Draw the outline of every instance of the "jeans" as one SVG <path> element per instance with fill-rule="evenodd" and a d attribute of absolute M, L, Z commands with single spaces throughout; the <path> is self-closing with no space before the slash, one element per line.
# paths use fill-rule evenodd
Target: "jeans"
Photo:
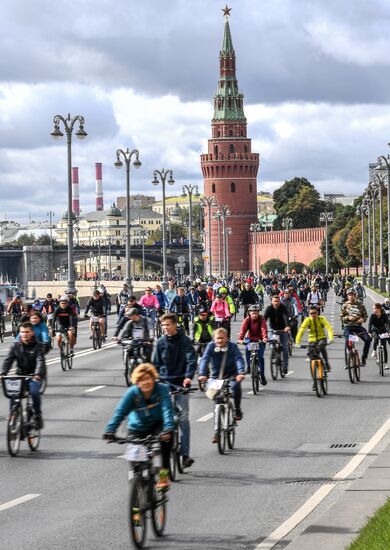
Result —
<path fill-rule="evenodd" d="M 28 383 L 28 390 L 30 395 L 31 395 L 34 413 L 39 416 L 41 415 L 41 403 L 40 386 L 41 386 L 40 382 L 38 382 L 34 380 L 29 380 Z M 10 398 L 10 409 L 11 409 L 13 402 L 12 398 L 11 400 Z"/>
<path fill-rule="evenodd" d="M 190 456 L 190 433 L 189 410 L 189 394 L 182 394 L 180 393 L 175 395 L 174 396 L 175 401 L 180 408 L 181 408 L 179 425 L 181 432 L 181 456 Z"/>
<path fill-rule="evenodd" d="M 264 360 L 265 344 L 260 342 L 259 343 L 258 355 L 259 371 L 260 371 L 263 376 L 264 374 Z M 251 353 L 247 348 L 246 351 L 246 360 L 248 372 L 250 369 L 250 357 Z"/>
<path fill-rule="evenodd" d="M 344 335 L 347 342 L 349 334 L 354 334 L 358 336 L 364 343 L 362 358 L 365 360 L 368 356 L 370 346 L 371 342 L 371 339 L 367 331 L 364 327 L 360 326 L 344 326 Z"/>
<path fill-rule="evenodd" d="M 283 332 L 279 334 L 280 338 L 280 344 L 282 348 L 282 359 L 283 367 L 286 371 L 288 368 L 289 353 L 288 346 L 288 342 L 290 337 L 289 333 L 285 332 Z"/>

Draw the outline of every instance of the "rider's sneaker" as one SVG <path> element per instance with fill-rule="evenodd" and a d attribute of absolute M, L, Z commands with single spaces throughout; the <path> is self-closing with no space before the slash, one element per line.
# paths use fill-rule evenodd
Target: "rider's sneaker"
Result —
<path fill-rule="evenodd" d="M 90 334 L 89 339 L 92 340 L 93 338 L 92 334 L 91 336 Z"/>
<path fill-rule="evenodd" d="M 236 409 L 235 412 L 234 418 L 237 422 L 238 421 L 242 420 L 243 416 L 243 414 L 241 410 L 242 409 Z"/>
<path fill-rule="evenodd" d="M 364 357 L 362 357 L 361 362 L 361 366 L 364 367 L 366 366 L 366 358 Z"/>
<path fill-rule="evenodd" d="M 349 369 L 349 366 L 347 365 L 345 365 L 344 369 L 347 370 Z"/>
<path fill-rule="evenodd" d="M 288 368 L 283 368 L 283 372 L 285 376 L 286 375 L 288 374 Z"/>
<path fill-rule="evenodd" d="M 170 486 L 170 484 L 168 474 L 169 473 L 167 469 L 160 469 L 159 474 L 159 479 L 156 485 L 156 489 L 159 491 L 165 491 L 169 490 Z"/>
<path fill-rule="evenodd" d="M 182 460 L 182 464 L 183 468 L 187 468 L 191 467 L 194 462 L 196 462 L 191 457 L 183 455 Z"/>
<path fill-rule="evenodd" d="M 212 442 L 213 444 L 217 444 L 218 442 L 218 432 L 215 432 L 213 438 L 212 437 Z"/>
<path fill-rule="evenodd" d="M 375 349 L 373 352 L 372 350 L 371 357 L 372 358 L 374 358 L 376 354 L 376 353 Z"/>
<path fill-rule="evenodd" d="M 267 385 L 267 381 L 265 375 L 262 373 L 260 373 L 260 381 L 263 386 L 266 386 Z"/>
<path fill-rule="evenodd" d="M 389 370 L 389 367 L 387 363 L 385 363 L 384 366 L 384 370 Z"/>
<path fill-rule="evenodd" d="M 44 427 L 42 416 L 40 415 L 35 414 L 33 420 L 33 422 L 35 429 L 40 430 Z"/>
<path fill-rule="evenodd" d="M 325 365 L 325 368 L 326 372 L 330 372 L 331 371 L 331 367 L 329 363 Z"/>

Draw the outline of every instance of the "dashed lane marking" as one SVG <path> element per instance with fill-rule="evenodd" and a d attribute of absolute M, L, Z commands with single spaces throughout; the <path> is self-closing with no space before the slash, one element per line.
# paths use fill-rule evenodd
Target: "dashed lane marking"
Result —
<path fill-rule="evenodd" d="M 26 494 L 26 495 L 10 501 L 1 505 L 0 506 L 0 512 L 14 507 L 25 502 L 27 502 L 41 496 L 41 494 Z"/>
<path fill-rule="evenodd" d="M 74 355 L 74 359 L 76 357 L 83 357 L 87 355 L 97 353 L 103 350 L 116 346 L 117 345 L 115 342 L 113 343 L 104 344 L 101 349 L 93 350 L 94 349 L 89 350 L 85 350 L 80 352 L 76 352 Z M 60 357 L 53 359 L 47 361 L 46 363 L 47 365 L 59 363 L 60 361 Z"/>
<path fill-rule="evenodd" d="M 197 422 L 205 422 L 211 419 L 212 417 L 213 419 L 214 413 L 210 413 L 206 415 L 198 419 L 197 418 Z"/>
<path fill-rule="evenodd" d="M 102 385 L 94 387 L 88 389 L 83 392 L 85 393 L 90 393 L 106 387 L 105 385 Z"/>

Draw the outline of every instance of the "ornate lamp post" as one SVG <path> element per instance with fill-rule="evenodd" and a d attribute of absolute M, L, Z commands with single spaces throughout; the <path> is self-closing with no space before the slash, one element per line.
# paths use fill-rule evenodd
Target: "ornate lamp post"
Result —
<path fill-rule="evenodd" d="M 123 166 L 122 157 L 126 167 L 126 273 L 124 282 L 128 285 L 130 294 L 133 294 L 133 289 L 131 273 L 131 259 L 130 236 L 130 169 L 132 157 L 135 156 L 133 163 L 134 168 L 139 169 L 142 164 L 139 159 L 139 152 L 136 148 L 130 151 L 128 147 L 125 151 L 119 148 L 116 152 L 117 159 L 114 164 L 117 169 L 121 169 Z"/>
<path fill-rule="evenodd" d="M 286 269 L 288 274 L 290 270 L 289 251 L 289 233 L 290 229 L 292 229 L 293 225 L 293 221 L 291 218 L 287 217 L 282 220 L 282 227 L 285 229 L 286 233 L 286 248 L 287 260 L 287 264 Z"/>
<path fill-rule="evenodd" d="M 368 233 L 368 286 L 372 286 L 373 282 L 372 261 L 371 235 L 371 199 L 369 195 L 368 195 L 366 190 L 364 196 L 364 203 L 366 208 L 366 212 L 368 219 L 367 225 Z"/>
<path fill-rule="evenodd" d="M 333 214 L 334 213 L 325 211 L 320 213 L 320 216 L 319 221 L 325 223 L 325 253 L 326 275 L 328 275 L 329 271 L 329 266 L 328 257 L 329 259 L 328 250 L 328 222 L 332 222 L 333 220 Z"/>
<path fill-rule="evenodd" d="M 253 271 L 256 277 L 258 274 L 257 253 L 257 233 L 262 231 L 262 225 L 259 223 L 253 223 L 251 224 L 250 225 L 250 231 L 254 234 L 253 239 L 254 237 L 254 263 L 255 263 Z"/>
<path fill-rule="evenodd" d="M 226 204 L 222 205 L 218 205 L 218 210 L 220 213 L 221 218 L 222 222 L 222 234 L 223 242 L 222 240 L 223 256 L 223 274 L 226 275 L 227 273 L 226 269 L 227 267 L 227 259 L 226 254 L 227 250 L 226 241 L 226 235 L 225 228 L 226 218 L 230 216 L 231 214 L 230 206 Z"/>
<path fill-rule="evenodd" d="M 218 211 L 213 214 L 213 219 L 217 220 L 218 224 L 217 233 L 218 231 L 218 272 L 220 276 L 222 273 L 221 251 L 221 231 L 220 227 L 221 217 L 221 213 L 222 212 Z"/>
<path fill-rule="evenodd" d="M 388 294 L 390 294 L 390 154 L 387 158 L 382 155 L 378 157 L 376 169 L 377 173 L 382 173 L 386 170 L 387 182 L 387 270 L 386 289 Z"/>
<path fill-rule="evenodd" d="M 166 240 L 166 207 L 165 186 L 167 181 L 171 186 L 176 182 L 173 178 L 173 171 L 169 170 L 165 171 L 164 168 L 161 170 L 154 170 L 152 184 L 157 186 L 160 182 L 162 186 L 163 206 L 163 228 L 162 226 L 163 234 L 163 274 L 162 287 L 164 291 L 167 289 L 167 263 Z"/>
<path fill-rule="evenodd" d="M 366 190 L 366 193 L 370 200 L 370 203 L 372 207 L 372 264 L 373 268 L 372 279 L 372 284 L 376 289 L 378 286 L 378 280 L 377 259 L 376 236 L 376 203 L 377 189 L 374 183 L 371 181 Z"/>
<path fill-rule="evenodd" d="M 225 270 L 227 276 L 229 273 L 229 237 L 232 233 L 232 228 L 228 227 L 226 227 L 225 229 L 225 233 L 226 253 L 226 265 Z"/>
<path fill-rule="evenodd" d="M 362 265 L 362 281 L 363 285 L 367 285 L 367 274 L 365 268 L 365 245 L 364 222 L 364 218 L 367 212 L 366 205 L 363 200 L 361 205 L 357 207 L 356 211 L 356 215 L 361 217 L 361 243 Z"/>
<path fill-rule="evenodd" d="M 199 197 L 198 185 L 188 184 L 190 185 L 183 185 L 182 190 L 182 197 L 184 198 L 188 196 L 189 200 L 189 220 L 188 224 L 189 236 L 189 275 L 192 282 L 193 277 L 193 257 L 192 234 L 192 200 L 193 196 L 195 197 Z"/>
<path fill-rule="evenodd" d="M 62 138 L 64 134 L 60 128 L 61 124 L 65 131 L 67 139 L 67 158 L 68 180 L 68 214 L 67 219 L 68 251 L 68 278 L 67 285 L 69 290 L 75 290 L 74 269 L 73 244 L 73 223 L 72 200 L 72 135 L 75 124 L 78 123 L 79 127 L 75 134 L 78 139 L 83 139 L 88 136 L 84 128 L 85 121 L 83 116 L 77 115 L 72 118 L 69 113 L 66 118 L 60 115 L 55 115 L 53 118 L 53 123 L 54 127 L 51 133 L 52 137 L 57 140 Z"/>
<path fill-rule="evenodd" d="M 384 179 L 380 174 L 375 174 L 374 180 L 371 184 L 375 197 L 378 196 L 379 200 L 379 276 L 378 283 L 380 291 L 383 292 L 386 290 L 386 280 L 384 272 L 384 249 L 383 226 L 383 208 L 382 193 L 385 188 Z"/>
<path fill-rule="evenodd" d="M 205 196 L 201 198 L 200 203 L 203 208 L 207 208 L 208 212 L 207 216 L 208 218 L 208 243 L 207 241 L 208 249 L 208 266 L 209 276 L 212 277 L 212 268 L 211 245 L 211 208 L 217 206 L 217 202 L 215 196 Z"/>

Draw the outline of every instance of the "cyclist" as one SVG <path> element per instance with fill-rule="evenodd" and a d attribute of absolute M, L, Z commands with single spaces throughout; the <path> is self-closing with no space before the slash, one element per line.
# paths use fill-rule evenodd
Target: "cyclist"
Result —
<path fill-rule="evenodd" d="M 37 311 L 33 311 L 30 317 L 30 321 L 33 327 L 34 333 L 37 341 L 41 343 L 44 353 L 46 354 L 50 351 L 51 345 L 51 340 L 49 334 L 48 328 L 45 322 L 41 313 Z M 20 340 L 20 335 L 18 335 L 17 340 Z"/>
<path fill-rule="evenodd" d="M 282 356 L 283 368 L 285 374 L 288 374 L 288 359 L 289 355 L 288 351 L 288 342 L 290 329 L 288 312 L 285 306 L 281 304 L 279 295 L 274 295 L 271 300 L 271 304 L 266 309 L 264 313 L 264 320 L 269 322 L 271 330 L 276 331 L 282 331 L 280 334 L 280 342 L 283 352 Z"/>
<path fill-rule="evenodd" d="M 311 306 L 315 306 L 319 309 L 322 304 L 322 296 L 319 290 L 317 285 L 313 285 L 307 297 L 307 304 L 310 309 Z"/>
<path fill-rule="evenodd" d="M 199 382 L 206 382 L 209 371 L 209 366 L 211 363 L 211 378 L 229 378 L 234 376 L 235 380 L 231 381 L 231 386 L 233 394 L 235 409 L 234 417 L 236 421 L 242 420 L 243 416 L 241 408 L 241 400 L 242 394 L 241 387 L 241 383 L 245 378 L 245 367 L 243 359 L 237 344 L 228 341 L 228 333 L 224 328 L 218 328 L 214 334 L 214 341 L 209 343 L 206 348 L 199 365 Z M 214 426 L 215 433 L 212 442 L 216 444 L 218 440 L 216 430 L 216 426 Z"/>
<path fill-rule="evenodd" d="M 264 368 L 264 359 L 265 345 L 268 340 L 267 326 L 265 321 L 259 310 L 259 306 L 253 305 L 248 308 L 248 316 L 243 321 L 240 330 L 238 342 L 240 344 L 244 342 L 259 342 L 258 357 L 258 363 L 261 383 L 263 386 L 267 385 Z M 246 353 L 247 373 L 250 369 L 250 351 L 246 348 Z"/>
<path fill-rule="evenodd" d="M 67 332 L 70 345 L 71 349 L 71 353 L 73 356 L 73 349 L 75 342 L 73 324 L 74 313 L 72 309 L 69 304 L 67 296 L 60 297 L 59 305 L 54 313 L 53 320 L 53 330 L 54 328 L 53 336 L 55 332 L 59 327 L 63 329 Z M 60 350 L 62 341 L 61 330 L 57 337 L 57 341 L 58 347 Z"/>
<path fill-rule="evenodd" d="M 297 333 L 298 319 L 299 312 L 297 302 L 295 298 L 291 294 L 291 293 L 287 288 L 280 297 L 281 304 L 285 306 L 288 312 L 289 318 L 289 324 L 291 331 L 291 336 L 294 341 Z"/>
<path fill-rule="evenodd" d="M 123 287 L 116 297 L 115 302 L 117 306 L 118 321 L 119 321 L 123 314 L 124 309 L 130 295 L 129 289 L 127 283 L 123 283 Z"/>
<path fill-rule="evenodd" d="M 228 290 L 225 286 L 221 286 L 223 287 L 220 287 L 217 293 L 222 294 L 227 303 L 229 308 L 230 314 L 232 317 L 235 313 L 235 306 L 233 298 L 229 295 Z"/>
<path fill-rule="evenodd" d="M 366 293 L 365 289 L 360 282 L 357 282 L 355 290 L 356 290 L 357 297 L 359 302 L 362 303 L 364 303 L 364 299 L 366 298 Z"/>
<path fill-rule="evenodd" d="M 373 349 L 371 357 L 375 357 L 378 344 L 379 340 L 379 334 L 389 333 L 389 319 L 386 313 L 380 303 L 375 303 L 373 306 L 373 312 L 369 319 L 368 328 L 368 332 L 370 336 L 373 340 Z M 387 338 L 381 339 L 384 350 L 384 355 L 385 371 L 389 368 L 387 364 L 388 360 L 387 345 L 386 346 Z"/>
<path fill-rule="evenodd" d="M 255 290 L 256 293 L 258 297 L 258 301 L 259 303 L 260 309 L 262 309 L 264 305 L 264 287 L 260 280 L 258 280 L 254 290 Z"/>
<path fill-rule="evenodd" d="M 198 295 L 198 300 L 199 306 L 208 307 L 209 307 L 208 295 L 205 287 L 207 283 L 199 283 L 197 287 Z"/>
<path fill-rule="evenodd" d="M 94 290 L 92 298 L 88 302 L 85 309 L 84 314 L 85 318 L 88 314 L 89 310 L 91 310 L 92 316 L 98 317 L 99 321 L 102 338 L 104 340 L 105 338 L 104 333 L 105 335 L 104 317 L 105 307 L 103 298 L 100 292 L 97 288 L 96 290 Z M 90 339 L 94 338 L 93 337 L 92 332 L 92 320 L 91 318 L 89 327 L 90 329 Z"/>
<path fill-rule="evenodd" d="M 109 293 L 108 293 L 104 284 L 100 284 L 99 290 L 103 299 L 104 307 L 104 337 L 107 338 L 108 322 L 108 314 L 110 313 L 111 309 L 111 297 Z"/>
<path fill-rule="evenodd" d="M 72 289 L 67 289 L 65 293 L 68 299 L 69 304 L 74 314 L 72 324 L 74 331 L 73 338 L 74 336 L 74 344 L 76 344 L 78 331 L 78 318 L 80 314 L 80 303 L 77 297 L 77 291 Z"/>
<path fill-rule="evenodd" d="M 229 333 L 230 325 L 231 314 L 228 303 L 224 298 L 224 295 L 218 292 L 215 299 L 212 304 L 210 310 L 214 314 L 216 322 L 221 322 L 223 326 Z"/>
<path fill-rule="evenodd" d="M 309 343 L 320 342 L 320 349 L 325 365 L 327 371 L 331 370 L 326 349 L 327 337 L 330 344 L 333 340 L 334 336 L 333 329 L 328 320 L 322 315 L 320 315 L 316 306 L 311 306 L 309 310 L 309 317 L 304 320 L 301 325 L 296 337 L 296 344 L 299 345 L 306 330 L 309 330 L 308 339 Z M 310 347 L 309 349 L 309 357 L 311 356 Z"/>
<path fill-rule="evenodd" d="M 349 288 L 347 292 L 347 300 L 342 307 L 340 317 L 344 326 L 344 335 L 347 342 L 349 334 L 356 334 L 364 343 L 361 365 L 365 366 L 369 351 L 371 339 L 366 329 L 362 325 L 367 319 L 367 312 L 365 306 L 357 302 L 357 297 L 356 292 L 353 288 Z"/>
<path fill-rule="evenodd" d="M 177 296 L 173 299 L 168 310 L 172 313 L 174 313 L 178 316 L 182 316 L 184 327 L 187 334 L 188 334 L 189 330 L 190 306 L 189 298 L 185 295 L 185 291 L 184 287 L 179 287 Z"/>
<path fill-rule="evenodd" d="M 164 314 L 165 310 L 169 308 L 169 303 L 168 299 L 166 295 L 163 291 L 161 285 L 157 284 L 156 283 L 154 294 L 157 298 L 159 303 L 158 311 L 158 315 L 160 316 Z"/>
<path fill-rule="evenodd" d="M 162 467 L 159 474 L 159 481 L 155 487 L 159 490 L 167 490 L 169 486 L 168 474 L 171 451 L 172 432 L 175 426 L 173 409 L 168 387 L 158 381 L 158 373 L 151 363 L 143 363 L 135 368 L 132 374 L 132 387 L 128 389 L 117 406 L 111 419 L 104 430 L 103 439 L 114 440 L 116 431 L 124 418 L 128 416 L 128 435 L 137 438 L 152 434 L 160 434 L 162 461 Z"/>
<path fill-rule="evenodd" d="M 143 308 L 149 310 L 150 314 L 150 318 L 153 323 L 156 321 L 157 313 L 160 307 L 159 301 L 156 295 L 154 295 L 151 287 L 147 287 L 145 290 L 145 294 L 140 298 L 139 303 Z"/>
<path fill-rule="evenodd" d="M 213 337 L 213 332 L 215 324 L 215 319 L 213 315 L 210 315 L 208 310 L 205 306 L 200 306 L 198 314 L 199 315 L 194 318 L 194 322 L 191 326 L 191 340 L 194 342 L 197 353 L 201 356 L 205 345 L 212 341 Z"/>
<path fill-rule="evenodd" d="M 48 317 L 48 316 L 53 314 L 58 304 L 57 300 L 53 299 L 52 293 L 48 293 L 46 299 L 43 303 L 42 308 L 42 314 Z"/>
<path fill-rule="evenodd" d="M 175 281 L 171 280 L 169 280 L 168 283 L 168 289 L 164 291 L 168 301 L 168 308 L 175 297 L 177 293 L 176 292 L 175 285 Z"/>
<path fill-rule="evenodd" d="M 250 305 L 257 304 L 258 302 L 258 297 L 255 291 L 251 286 L 250 283 L 245 283 L 244 289 L 241 292 L 239 298 L 240 303 L 244 306 L 244 319 L 247 315 L 247 312 Z"/>
<path fill-rule="evenodd" d="M 37 429 L 43 429 L 43 424 L 41 406 L 40 387 L 42 378 L 46 375 L 46 367 L 43 353 L 41 345 L 37 340 L 34 334 L 33 325 L 29 322 L 23 322 L 20 327 L 20 341 L 15 341 L 11 346 L 2 366 L 0 376 L 6 376 L 15 362 L 17 375 L 30 376 L 32 377 L 28 384 L 28 391 L 32 398 L 35 418 L 35 424 Z"/>
<path fill-rule="evenodd" d="M 22 298 L 20 293 L 16 293 L 14 298 L 11 301 L 7 309 L 7 314 L 11 315 L 15 317 L 19 317 L 22 315 L 23 307 L 23 303 Z"/>
<path fill-rule="evenodd" d="M 197 358 L 190 339 L 186 336 L 182 330 L 178 330 L 176 315 L 172 313 L 168 313 L 161 317 L 161 326 L 164 334 L 158 340 L 152 358 L 152 362 L 158 370 L 161 381 L 184 387 L 190 387 L 196 368 Z M 190 456 L 190 434 L 189 411 L 189 394 L 177 393 L 174 398 L 181 409 L 180 422 L 180 428 L 182 436 L 181 450 L 183 467 L 188 468 L 195 462 Z"/>
<path fill-rule="evenodd" d="M 120 340 L 126 340 L 131 339 L 142 340 L 144 343 L 145 361 L 149 363 L 151 356 L 151 344 L 154 338 L 154 332 L 150 322 L 147 318 L 140 315 L 138 309 L 132 308 L 128 313 L 128 320 L 121 335 Z M 118 327 L 112 340 L 118 340 L 119 329 L 118 331 Z"/>
<path fill-rule="evenodd" d="M 2 326 L 4 333 L 5 331 L 5 308 L 3 303 L 0 297 L 0 322 Z"/>

